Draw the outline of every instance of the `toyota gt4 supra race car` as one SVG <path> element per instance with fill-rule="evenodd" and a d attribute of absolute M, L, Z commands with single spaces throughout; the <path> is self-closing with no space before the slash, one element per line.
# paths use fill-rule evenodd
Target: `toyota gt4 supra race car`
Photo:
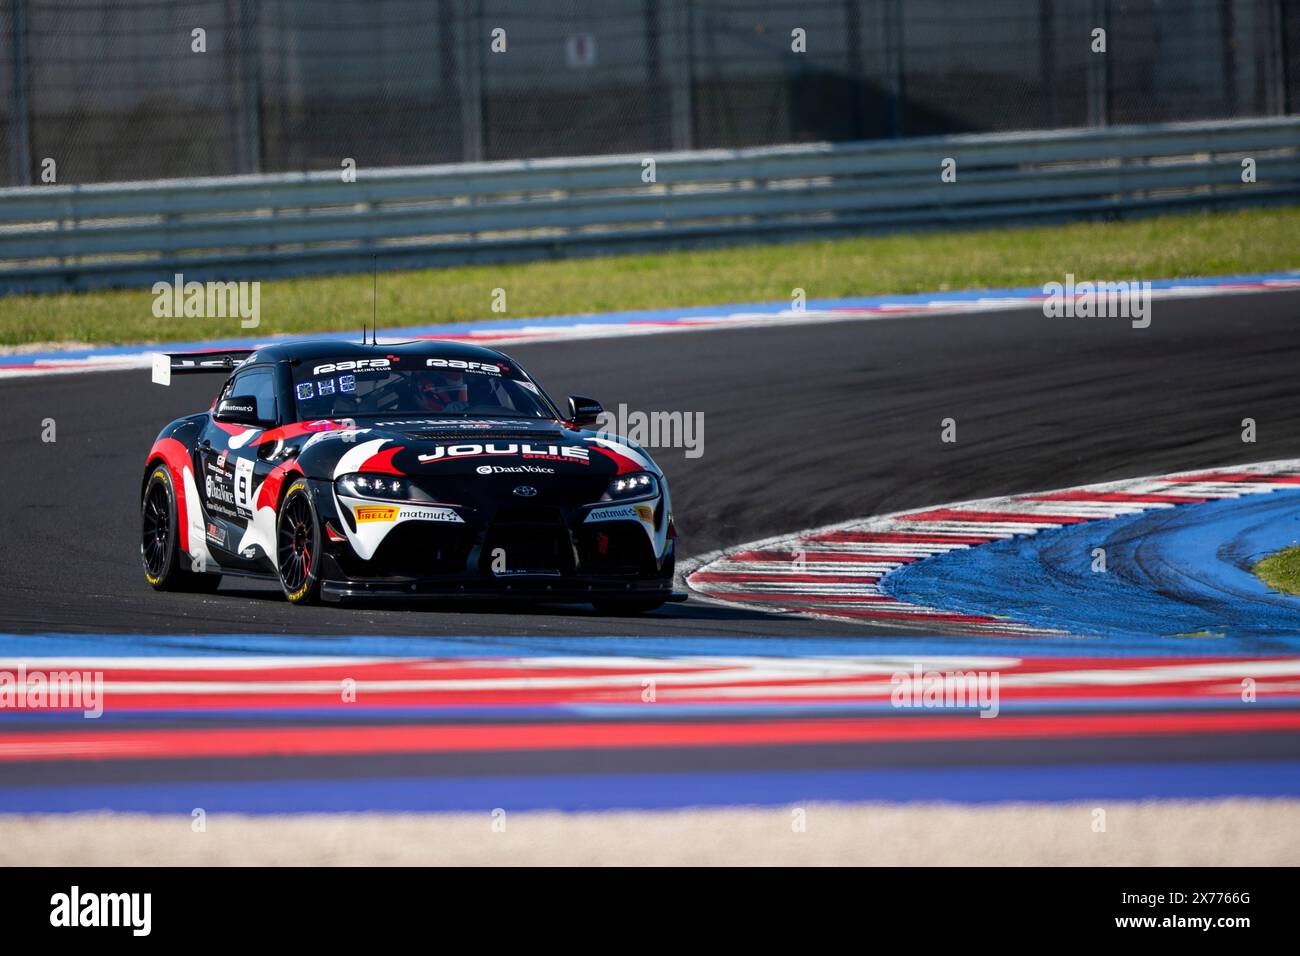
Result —
<path fill-rule="evenodd" d="M 672 591 L 675 537 L 667 480 L 646 452 L 633 443 L 591 429 L 603 409 L 592 399 L 571 395 L 565 414 L 517 362 L 494 350 L 456 343 L 424 342 L 390 345 L 311 341 L 245 350 L 155 356 L 154 380 L 168 385 L 172 374 L 219 371 L 227 376 L 210 410 L 175 420 L 161 431 L 148 456 L 141 483 L 142 559 L 147 580 L 155 589 L 213 591 L 223 574 L 278 579 L 290 603 L 370 597 L 517 597 L 550 602 L 589 602 L 603 612 L 640 613 L 686 597 Z"/>

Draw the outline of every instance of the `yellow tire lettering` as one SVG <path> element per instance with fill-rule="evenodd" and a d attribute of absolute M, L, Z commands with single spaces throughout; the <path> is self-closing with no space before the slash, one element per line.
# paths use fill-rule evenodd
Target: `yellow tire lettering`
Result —
<path fill-rule="evenodd" d="M 151 481 L 156 478 L 161 480 L 164 484 L 170 488 L 170 477 L 166 465 L 159 465 L 155 469 L 151 477 Z M 163 575 L 152 576 L 147 569 L 144 571 L 147 583 L 155 586 L 162 582 Z"/>
<path fill-rule="evenodd" d="M 313 578 L 311 573 L 309 573 L 301 588 L 294 592 L 288 594 L 287 598 L 291 603 L 295 603 L 303 598 L 311 587 Z M 306 494 L 306 482 L 299 480 L 293 483 L 285 494 L 283 500 L 285 500 L 296 491 L 302 491 Z"/>

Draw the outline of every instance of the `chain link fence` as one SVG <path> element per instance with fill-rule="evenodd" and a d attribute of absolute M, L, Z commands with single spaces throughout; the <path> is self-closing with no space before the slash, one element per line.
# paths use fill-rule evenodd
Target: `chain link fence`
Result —
<path fill-rule="evenodd" d="M 0 0 L 0 146 L 6 185 L 89 182 L 336 169 L 349 157 L 362 167 L 892 138 L 945 133 L 1090 126 L 1286 114 L 1300 103 L 1300 0 L 769 0 L 205 0 Z M 1093 52 L 1103 29 L 1105 52 Z"/>

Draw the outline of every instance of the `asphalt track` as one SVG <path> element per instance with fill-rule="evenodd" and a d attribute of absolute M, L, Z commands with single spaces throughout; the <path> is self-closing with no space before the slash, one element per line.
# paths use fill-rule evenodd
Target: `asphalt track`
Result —
<path fill-rule="evenodd" d="M 692 460 L 680 448 L 655 451 L 672 483 L 683 557 L 770 535 L 887 511 L 1152 473 L 1300 455 L 1300 405 L 1294 401 L 1294 377 L 1300 365 L 1300 292 L 1156 302 L 1151 327 L 1135 330 L 1123 319 L 1047 319 L 1036 306 L 993 313 L 665 335 L 510 347 L 556 396 L 574 392 L 596 396 L 608 407 L 704 413 L 704 454 Z M 145 371 L 0 381 L 5 527 L 0 539 L 0 632 L 97 632 L 490 635 L 843 635 L 845 626 L 692 602 L 636 620 L 601 617 L 581 607 L 521 612 L 497 607 L 293 608 L 273 589 L 229 581 L 215 598 L 152 593 L 141 578 L 137 557 L 138 485 L 143 457 L 159 428 L 173 417 L 207 405 L 216 383 L 205 377 L 178 379 L 169 389 L 153 385 Z M 940 442 L 941 419 L 957 419 L 957 443 Z M 1258 442 L 1242 443 L 1241 420 L 1257 421 Z M 57 422 L 57 442 L 40 440 L 46 418 Z"/>
<path fill-rule="evenodd" d="M 672 483 L 683 558 L 772 535 L 889 511 L 1157 473 L 1300 456 L 1300 409 L 1292 396 L 1300 355 L 1300 292 L 1157 301 L 1147 330 L 1109 319 L 1046 319 L 1037 306 L 992 313 L 657 335 L 509 348 L 555 394 L 592 394 L 611 407 L 704 413 L 704 454 L 656 451 Z M 450 711 L 434 697 L 373 715 L 375 740 L 389 733 L 396 753 L 355 746 L 365 714 L 312 711 L 309 699 L 282 713 L 241 703 L 248 679 L 204 714 L 174 696 L 163 675 L 158 693 L 95 724 L 109 749 L 91 760 L 25 759 L 87 738 L 80 715 L 14 714 L 0 811 L 76 810 L 105 806 L 149 812 L 186 812 L 193 806 L 248 812 L 646 807 L 783 802 L 804 798 L 925 800 L 960 794 L 963 800 L 1272 796 L 1300 793 L 1300 736 L 1293 711 L 1156 713 L 1139 699 L 1111 702 L 1109 715 L 1071 697 L 1010 699 L 1006 717 L 959 726 L 940 739 L 913 739 L 898 714 L 863 720 L 860 708 L 782 704 L 768 723 L 760 710 L 655 711 L 653 722 L 567 695 L 529 704 L 488 694 L 478 712 Z M 519 610 L 455 607 L 289 607 L 275 589 L 226 583 L 215 597 L 156 594 L 142 581 L 137 554 L 137 496 L 143 456 L 164 422 L 209 403 L 216 380 L 181 379 L 165 389 L 134 371 L 0 381 L 3 529 L 0 535 L 0 633 L 6 658 L 96 654 L 96 636 L 73 648 L 75 633 L 177 635 L 173 643 L 148 637 L 148 653 L 247 652 L 237 635 L 263 635 L 254 653 L 471 658 L 547 653 L 612 656 L 623 637 L 630 653 L 705 654 L 795 654 L 880 655 L 892 631 L 725 607 L 696 600 L 636 620 L 601 617 L 585 609 Z M 159 732 L 146 745 L 180 750 L 132 758 L 137 725 Z M 280 719 L 304 729 L 301 752 L 275 736 Z M 457 734 L 491 739 L 482 749 L 447 749 Z M 957 419 L 957 443 L 940 442 L 941 421 Z M 1241 420 L 1257 421 L 1258 442 L 1242 443 Z M 43 421 L 57 422 L 57 443 L 41 442 Z M 1023 642 L 980 653 L 1033 654 Z M 814 726 L 821 738 L 781 738 Z M 888 739 L 844 738 L 845 732 L 892 735 Z M 284 679 L 310 679 L 306 663 Z M 532 733 L 540 750 L 518 745 Z"/>

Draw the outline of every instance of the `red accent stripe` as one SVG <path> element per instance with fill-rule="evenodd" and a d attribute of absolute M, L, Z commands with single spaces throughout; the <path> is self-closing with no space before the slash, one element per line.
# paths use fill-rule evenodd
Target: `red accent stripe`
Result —
<path fill-rule="evenodd" d="M 938 521 L 960 521 L 998 523 L 1029 523 L 1064 524 L 1085 523 L 1096 518 L 1071 515 L 1038 514 L 980 511 L 967 511 L 945 508 L 941 508 L 900 516 L 905 520 Z"/>
<path fill-rule="evenodd" d="M 302 708 L 333 710 L 342 716 L 354 706 L 341 701 L 338 681 L 346 675 L 362 683 L 365 706 L 378 708 L 506 706 L 557 707 L 572 704 L 618 704 L 639 698 L 642 677 L 662 673 L 691 676 L 691 687 L 661 686 L 662 695 L 695 705 L 717 700 L 746 700 L 778 708 L 800 700 L 881 701 L 882 697 L 870 688 L 890 689 L 892 674 L 850 672 L 833 675 L 749 677 L 726 665 L 681 667 L 616 666 L 536 668 L 487 659 L 478 668 L 466 662 L 430 661 L 386 662 L 221 670 L 131 667 L 106 671 L 104 705 L 112 711 L 216 711 L 229 708 L 253 708 L 291 713 Z M 1241 686 L 1231 674 L 1167 674 L 1167 668 L 1240 662 L 1217 658 L 1100 660 L 1085 658 L 1029 658 L 1009 664 L 1001 671 L 1021 677 L 1042 674 L 1058 677 L 1043 686 L 1002 685 L 1002 700 L 1059 700 L 1077 698 L 1120 701 L 1133 698 L 1238 699 Z M 833 617 L 847 617 L 836 604 L 888 601 L 888 597 L 802 596 L 782 603 L 819 609 Z M 1286 663 L 1287 671 L 1260 679 L 1261 689 L 1291 696 L 1300 666 L 1293 658 L 1259 660 L 1260 665 Z M 385 686 L 388 681 L 423 680 L 434 686 L 402 691 Z M 319 686 L 304 693 L 268 688 L 273 682 L 305 687 L 310 681 Z M 1099 683 L 1095 680 L 1117 672 L 1132 676 L 1134 683 Z M 119 693 L 116 688 L 126 682 L 146 684 L 147 693 Z M 526 678 L 520 687 L 488 687 L 488 681 Z M 166 689 L 168 681 L 180 681 L 201 693 L 188 693 Z M 779 604 L 783 596 L 754 595 L 750 600 Z M 798 693 L 774 698 L 772 688 L 800 688 Z M 530 679 L 558 679 L 562 686 L 535 686 Z M 708 693 L 713 688 L 724 688 L 739 694 Z M 227 681 L 240 685 L 232 689 L 219 687 Z M 995 627 L 995 620 L 983 619 L 980 623 Z M 854 685 L 836 694 L 837 685 Z M 452 681 L 470 685 L 451 688 Z"/>
<path fill-rule="evenodd" d="M 801 743 L 862 743 L 911 740 L 1014 739 L 1062 737 L 1125 737 L 1139 735 L 1289 731 L 1300 730 L 1300 712 L 1259 711 L 1243 713 L 1052 715 L 1026 717 L 1003 715 L 998 720 L 983 720 L 967 715 L 894 716 L 870 719 L 743 722 L 499 724 L 450 726 L 412 725 L 349 727 L 230 728 L 217 730 L 125 731 L 0 735 L 0 762 L 273 756 L 623 748 L 770 745 Z"/>
<path fill-rule="evenodd" d="M 617 474 L 627 474 L 645 470 L 645 468 L 629 458 L 613 450 L 603 446 L 592 444 L 591 450 L 601 454 L 615 463 L 617 467 Z"/>
<path fill-rule="evenodd" d="M 1167 482 L 1216 482 L 1261 483 L 1300 484 L 1300 476 L 1279 474 L 1275 475 L 1263 475 L 1255 473 L 1241 472 L 1211 472 L 1197 475 L 1160 479 Z"/>
<path fill-rule="evenodd" d="M 765 573 L 701 571 L 690 575 L 690 581 L 738 583 L 759 582 L 800 583 L 873 583 L 879 580 L 882 575 L 846 575 L 828 574 L 824 575 L 793 573 Z"/>
<path fill-rule="evenodd" d="M 911 620 L 933 622 L 977 624 L 996 624 L 1006 626 L 1013 626 L 1016 622 L 994 619 L 994 618 L 953 613 L 918 611 L 909 612 L 899 611 L 878 611 L 862 609 L 839 608 L 825 613 L 835 617 L 856 618 L 874 620 Z"/>
<path fill-rule="evenodd" d="M 1035 495 L 1019 496 L 1017 500 L 1042 500 L 1111 503 L 1168 503 L 1172 504 L 1201 503 L 1210 499 L 1201 496 L 1108 492 L 1062 491 Z"/>
<path fill-rule="evenodd" d="M 995 540 L 991 536 L 983 535 L 950 534 L 917 532 L 877 532 L 833 531 L 807 537 L 807 541 L 830 543 L 893 543 L 980 544 Z"/>
<path fill-rule="evenodd" d="M 330 419 L 315 419 L 290 423 L 280 427 L 268 430 L 255 437 L 249 444 L 253 446 L 270 443 L 280 440 L 286 440 L 312 433 L 344 429 L 350 427 L 338 420 Z"/>
<path fill-rule="evenodd" d="M 778 550 L 754 550 L 728 554 L 725 560 L 739 562 L 780 562 L 791 563 L 798 557 L 807 562 L 842 563 L 861 563 L 866 562 L 902 564 L 917 560 L 916 556 L 886 555 L 876 555 L 861 553 L 833 551 L 811 551 L 801 552 Z"/>
<path fill-rule="evenodd" d="M 701 680 L 688 686 L 660 685 L 659 697 L 681 703 L 698 704 L 729 700 L 763 704 L 777 711 L 795 701 L 883 702 L 894 688 L 889 680 L 877 675 L 853 675 L 838 678 L 746 680 Z M 546 707 L 622 705 L 639 701 L 642 690 L 640 680 L 634 686 L 613 683 L 571 688 L 397 691 L 365 689 L 364 700 L 366 708 Z M 356 706 L 342 701 L 337 689 L 306 694 L 260 694 L 229 692 L 205 694 L 116 694 L 108 686 L 104 697 L 105 707 L 115 712 L 182 711 L 193 713 L 252 708 L 291 715 L 301 708 L 331 711 L 343 717 Z M 1119 685 L 1064 682 L 1040 687 L 1004 687 L 1001 692 L 1002 703 L 1026 700 L 1060 701 L 1078 699 L 1124 702 L 1140 698 L 1239 701 L 1240 685 L 1226 679 L 1162 682 L 1158 680 Z M 1260 690 L 1290 696 L 1295 677 L 1261 679 Z M 794 688 L 800 692 L 774 695 L 776 688 Z M 856 685 L 865 684 L 884 692 L 871 692 Z M 827 609 L 828 617 L 841 616 L 833 609 Z M 63 708 L 74 713 L 82 708 Z"/>
<path fill-rule="evenodd" d="M 368 458 L 358 470 L 359 472 L 376 473 L 384 473 L 398 475 L 405 474 L 393 464 L 392 459 L 398 453 L 404 450 L 405 446 L 397 446 L 377 453 Z"/>
<path fill-rule="evenodd" d="M 755 592 L 743 596 L 743 601 L 764 601 L 784 604 L 792 607 L 804 604 L 837 603 L 882 602 L 897 603 L 897 599 L 886 595 L 853 595 L 788 593 Z"/>
<path fill-rule="evenodd" d="M 255 509 L 259 510 L 264 507 L 277 508 L 279 503 L 280 493 L 286 478 L 291 474 L 298 475 L 296 457 L 275 466 L 259 487 L 255 503 Z"/>
<path fill-rule="evenodd" d="M 115 360 L 91 361 L 70 361 L 66 362 L 44 361 L 39 364 L 31 363 L 8 363 L 0 364 L 0 371 L 14 370 L 37 373 L 68 368 L 87 369 L 110 368 L 130 368 L 133 364 L 130 359 L 119 359 Z"/>

